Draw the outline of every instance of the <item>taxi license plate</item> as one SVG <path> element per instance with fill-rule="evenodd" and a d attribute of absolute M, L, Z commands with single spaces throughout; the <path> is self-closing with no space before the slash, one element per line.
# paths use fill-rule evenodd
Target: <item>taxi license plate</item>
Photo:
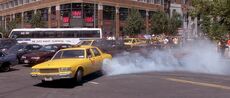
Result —
<path fill-rule="evenodd" d="M 30 62 L 28 60 L 24 60 L 24 64 L 25 62 L 26 64 Z"/>
<path fill-rule="evenodd" d="M 54 80 L 50 77 L 45 77 L 44 80 L 47 81 L 51 81 Z"/>

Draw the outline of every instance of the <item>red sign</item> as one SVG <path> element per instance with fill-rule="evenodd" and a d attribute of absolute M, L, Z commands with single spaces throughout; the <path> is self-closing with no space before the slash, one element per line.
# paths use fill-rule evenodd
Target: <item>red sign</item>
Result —
<path fill-rule="evenodd" d="M 87 17 L 83 20 L 87 23 L 92 23 L 94 21 L 93 17 Z"/>
<path fill-rule="evenodd" d="M 81 16 L 81 11 L 72 11 L 72 16 Z"/>
<path fill-rule="evenodd" d="M 69 23 L 70 21 L 69 17 L 63 17 L 63 22 L 65 23 Z"/>

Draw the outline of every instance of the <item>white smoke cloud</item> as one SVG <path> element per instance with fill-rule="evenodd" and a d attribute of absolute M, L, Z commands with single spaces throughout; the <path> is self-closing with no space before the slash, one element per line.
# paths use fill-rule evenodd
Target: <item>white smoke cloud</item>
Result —
<path fill-rule="evenodd" d="M 155 71 L 184 71 L 200 73 L 217 74 L 228 74 L 226 70 L 230 69 L 227 65 L 226 67 L 227 62 L 223 60 L 218 52 L 217 53 L 216 45 L 207 40 L 205 40 L 200 41 L 196 41 L 189 43 L 187 43 L 184 47 L 176 49 L 159 50 L 151 49 L 142 49 L 141 51 L 135 52 L 126 52 L 119 54 L 121 55 L 116 56 L 111 60 L 106 60 L 103 62 L 103 66 L 102 68 L 105 74 L 108 75 L 128 74 L 133 73 L 137 73 Z"/>

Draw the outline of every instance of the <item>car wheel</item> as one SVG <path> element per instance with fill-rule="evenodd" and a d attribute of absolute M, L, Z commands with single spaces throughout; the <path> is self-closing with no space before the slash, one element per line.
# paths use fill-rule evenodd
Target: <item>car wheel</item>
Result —
<path fill-rule="evenodd" d="M 0 70 L 4 72 L 8 72 L 10 69 L 10 65 L 8 64 L 3 64 L 0 69 Z"/>
<path fill-rule="evenodd" d="M 82 69 L 78 69 L 74 78 L 75 82 L 78 84 L 82 84 L 83 80 L 82 77 L 83 79 L 83 70 Z"/>
<path fill-rule="evenodd" d="M 43 84 L 46 84 L 48 82 L 44 80 L 41 80 L 42 85 Z"/>

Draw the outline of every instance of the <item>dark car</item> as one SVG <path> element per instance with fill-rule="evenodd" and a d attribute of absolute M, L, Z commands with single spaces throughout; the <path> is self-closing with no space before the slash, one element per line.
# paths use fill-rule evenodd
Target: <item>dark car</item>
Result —
<path fill-rule="evenodd" d="M 68 48 L 72 47 L 72 45 L 68 44 L 49 44 L 51 45 L 46 45 L 42 47 L 42 48 L 35 52 L 31 53 L 25 54 L 21 57 L 21 61 L 23 61 L 23 63 L 33 65 L 33 64 L 37 64 L 51 59 L 54 54 L 59 50 L 61 49 Z"/>
<path fill-rule="evenodd" d="M 83 40 L 77 45 L 87 45 L 99 47 L 101 50 L 107 53 L 112 54 L 112 55 L 116 53 L 124 50 L 124 41 L 122 40 L 107 40 L 102 39 L 98 40 Z"/>
<path fill-rule="evenodd" d="M 18 42 L 14 39 L 7 39 L 3 38 L 5 39 L 0 39 L 0 51 L 5 51 L 17 43 Z"/>
<path fill-rule="evenodd" d="M 23 54 L 24 56 L 24 54 L 33 52 L 39 50 L 42 46 L 38 44 L 33 44 L 19 43 L 21 44 L 16 44 L 8 49 L 6 52 L 8 54 L 16 54 L 17 60 L 18 58 L 19 63 L 21 63 L 20 59 Z"/>
<path fill-rule="evenodd" d="M 7 54 L 1 51 L 0 52 L 0 71 L 6 72 L 10 70 L 10 68 L 18 63 L 17 59 L 15 55 L 16 54 Z"/>

